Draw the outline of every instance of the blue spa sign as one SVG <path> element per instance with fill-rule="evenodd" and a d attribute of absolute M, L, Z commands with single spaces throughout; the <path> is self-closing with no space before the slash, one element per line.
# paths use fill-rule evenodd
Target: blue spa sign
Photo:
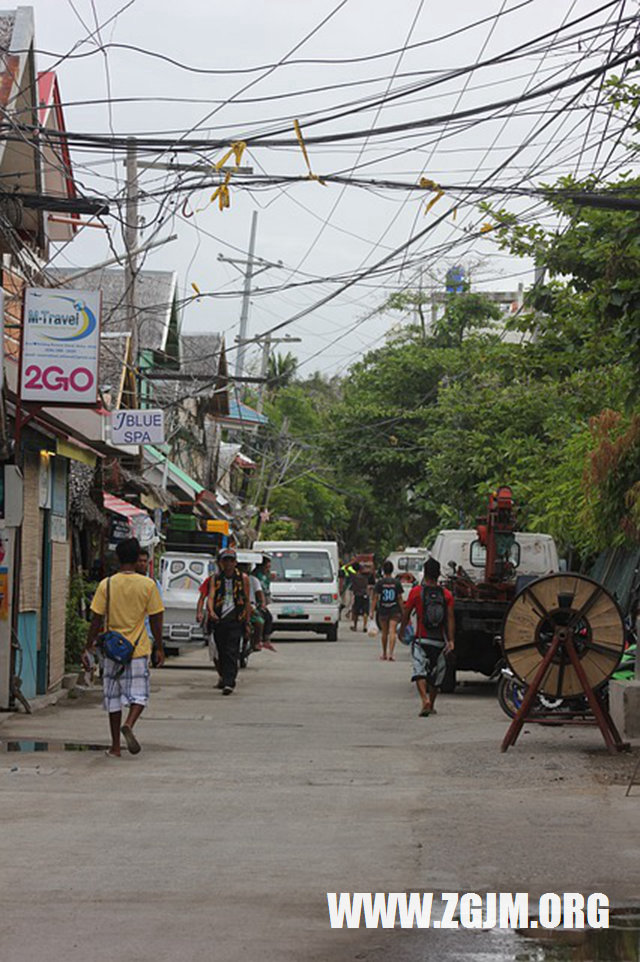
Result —
<path fill-rule="evenodd" d="M 141 410 L 120 410 L 111 412 L 111 443 L 115 446 L 126 446 L 146 444 L 157 445 L 165 444 L 164 411 L 159 409 L 143 409 Z"/>

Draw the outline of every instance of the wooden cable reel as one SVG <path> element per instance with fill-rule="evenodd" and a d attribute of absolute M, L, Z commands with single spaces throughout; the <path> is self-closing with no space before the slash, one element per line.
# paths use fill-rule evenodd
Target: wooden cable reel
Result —
<path fill-rule="evenodd" d="M 616 602 L 603 586 L 585 576 L 572 574 L 553 574 L 531 583 L 514 599 L 505 617 L 503 628 L 503 651 L 507 663 L 517 677 L 527 688 L 523 702 L 506 735 L 502 748 L 503 752 L 515 742 L 537 695 L 543 694 L 553 698 L 568 698 L 585 695 L 610 750 L 619 750 L 624 746 L 605 705 L 596 693 L 607 681 L 614 671 L 624 650 L 625 632 L 623 617 Z"/>

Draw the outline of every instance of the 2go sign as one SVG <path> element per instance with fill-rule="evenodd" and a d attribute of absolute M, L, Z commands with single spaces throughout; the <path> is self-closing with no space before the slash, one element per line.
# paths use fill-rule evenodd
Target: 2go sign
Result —
<path fill-rule="evenodd" d="M 20 396 L 22 401 L 47 404 L 93 406 L 97 403 L 101 305 L 101 291 L 29 288 L 25 291 L 20 374 Z"/>
<path fill-rule="evenodd" d="M 89 369 L 81 367 L 74 369 L 67 375 L 61 367 L 54 365 L 43 369 L 38 365 L 29 365 L 24 372 L 24 386 L 26 390 L 41 391 L 61 391 L 65 392 L 71 389 L 79 393 L 89 391 L 95 383 L 94 375 Z"/>

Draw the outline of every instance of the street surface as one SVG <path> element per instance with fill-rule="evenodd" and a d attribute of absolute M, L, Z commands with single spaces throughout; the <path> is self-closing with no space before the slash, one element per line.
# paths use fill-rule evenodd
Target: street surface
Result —
<path fill-rule="evenodd" d="M 597 729 L 527 727 L 516 747 L 503 756 L 498 749 L 508 721 L 498 707 L 494 688 L 481 679 L 438 701 L 438 715 L 420 719 L 406 649 L 399 645 L 397 663 L 380 663 L 377 643 L 343 625 L 337 645 L 318 639 L 276 639 L 278 653 L 256 653 L 232 698 L 217 693 L 204 650 L 169 662 L 168 668 L 154 673 L 152 703 L 137 728 L 143 754 L 111 761 L 100 752 L 1 753 L 0 786 L 4 831 L 0 959 L 27 962 L 178 962 L 278 960 L 391 960 L 515 958 L 519 936 L 495 933 L 332 931 L 328 923 L 326 891 L 529 891 L 533 898 L 546 891 L 604 891 L 614 904 L 634 904 L 638 894 L 638 797 L 623 798 L 633 757 L 608 758 Z M 0 739 L 21 738 L 107 744 L 107 725 L 97 691 L 30 716 L 7 716 L 0 725 Z"/>

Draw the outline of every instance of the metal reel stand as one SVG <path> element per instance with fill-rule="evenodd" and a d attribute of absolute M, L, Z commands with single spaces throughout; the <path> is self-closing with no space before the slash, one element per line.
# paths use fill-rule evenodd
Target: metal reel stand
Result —
<path fill-rule="evenodd" d="M 516 676 L 527 688 L 522 704 L 510 725 L 501 746 L 502 753 L 515 743 L 525 722 L 560 720 L 577 723 L 571 715 L 528 716 L 538 694 L 564 699 L 584 695 L 610 753 L 628 749 L 629 745 L 623 742 L 604 702 L 597 692 L 614 672 L 624 648 L 625 634 L 623 617 L 616 602 L 600 584 L 585 576 L 569 574 L 555 574 L 540 579 L 527 586 L 513 601 L 505 617 L 503 632 L 503 648 L 506 661 Z"/>

